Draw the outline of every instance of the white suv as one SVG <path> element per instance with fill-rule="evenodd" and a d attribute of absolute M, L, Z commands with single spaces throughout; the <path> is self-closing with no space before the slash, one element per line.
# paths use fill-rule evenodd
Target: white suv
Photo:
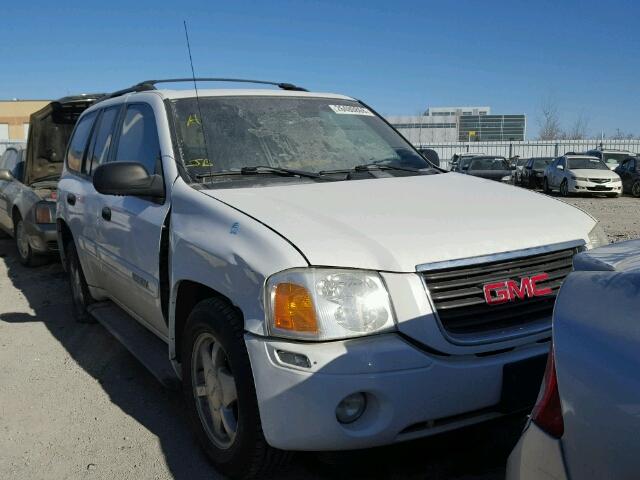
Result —
<path fill-rule="evenodd" d="M 79 120 L 69 145 L 58 197 L 57 222 L 63 260 L 69 271 L 77 319 L 97 318 L 161 378 L 168 379 L 158 360 L 171 364 L 182 382 L 187 410 L 202 446 L 221 472 L 239 478 L 259 476 L 288 457 L 283 451 L 353 449 L 393 443 L 446 431 L 527 408 L 535 401 L 548 349 L 553 301 L 575 252 L 607 241 L 593 217 L 559 201 L 509 186 L 436 169 L 377 114 L 361 102 L 342 95 L 308 92 L 287 83 L 274 90 L 199 90 L 156 90 L 156 80 L 117 93 L 89 108 Z"/>

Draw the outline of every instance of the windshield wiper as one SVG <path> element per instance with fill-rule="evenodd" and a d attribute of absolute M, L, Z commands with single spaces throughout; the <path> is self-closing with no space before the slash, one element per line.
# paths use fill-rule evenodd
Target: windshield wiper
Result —
<path fill-rule="evenodd" d="M 393 170 L 406 171 L 414 173 L 422 173 L 422 171 L 414 168 L 397 166 L 374 162 L 370 163 L 362 164 L 354 167 L 345 169 L 325 170 L 318 172 L 320 175 L 336 173 L 341 173 L 358 172 L 376 170 Z"/>
<path fill-rule="evenodd" d="M 248 167 L 243 167 L 239 170 L 225 170 L 216 172 L 202 173 L 195 176 L 198 178 L 203 178 L 228 175 L 253 175 L 265 173 L 272 173 L 280 175 L 294 177 L 294 176 L 318 179 L 322 179 L 322 177 L 317 173 L 300 170 L 277 167 L 265 166 L 250 166 Z"/>

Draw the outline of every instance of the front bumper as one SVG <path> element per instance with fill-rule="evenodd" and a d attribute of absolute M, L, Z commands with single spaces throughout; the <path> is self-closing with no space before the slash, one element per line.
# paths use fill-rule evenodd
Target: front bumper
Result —
<path fill-rule="evenodd" d="M 466 355 L 441 356 L 429 354 L 415 347 L 396 334 L 387 334 L 349 340 L 320 343 L 306 343 L 277 340 L 246 334 L 245 339 L 252 366 L 263 431 L 269 444 L 277 448 L 288 450 L 336 450 L 366 448 L 427 436 L 501 416 L 502 372 L 505 364 L 544 354 L 548 348 L 547 344 L 534 343 L 508 352 L 488 356 Z M 335 408 L 344 397 L 357 392 L 366 393 L 367 407 L 362 417 L 350 424 L 340 424 L 336 418 Z M 311 368 L 295 367 L 283 363 L 277 355 L 278 350 L 305 355 L 309 360 Z"/>
<path fill-rule="evenodd" d="M 506 480 L 567 480 L 567 475 L 562 452 L 561 441 L 548 435 L 533 422 L 529 422 L 519 441 L 508 458 L 506 476 Z"/>
<path fill-rule="evenodd" d="M 57 253 L 58 251 L 57 235 L 56 224 L 38 224 L 29 222 L 25 222 L 25 229 L 31 249 L 38 254 L 50 254 Z"/>
<path fill-rule="evenodd" d="M 569 191 L 573 193 L 591 193 L 595 194 L 602 193 L 622 193 L 622 186 L 621 182 L 595 183 L 595 182 L 575 180 L 570 180 L 568 184 Z"/>

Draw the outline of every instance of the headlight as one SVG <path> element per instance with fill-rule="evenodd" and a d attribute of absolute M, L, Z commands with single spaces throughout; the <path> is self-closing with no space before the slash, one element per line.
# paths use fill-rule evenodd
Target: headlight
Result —
<path fill-rule="evenodd" d="M 589 249 L 597 248 L 601 246 L 608 245 L 609 241 L 607 236 L 599 222 L 598 222 L 590 232 L 588 236 L 589 240 L 587 247 Z"/>
<path fill-rule="evenodd" d="M 328 340 L 355 337 L 394 330 L 396 325 L 388 293 L 379 274 L 374 272 L 342 269 L 322 269 L 306 268 L 289 270 L 273 275 L 267 280 L 265 292 L 265 307 L 269 333 L 274 336 L 308 340 Z"/>
<path fill-rule="evenodd" d="M 36 223 L 41 224 L 48 224 L 55 223 L 55 204 L 50 202 L 42 202 L 37 204 L 36 203 L 35 214 Z"/>
<path fill-rule="evenodd" d="M 512 177 L 513 176 L 510 175 L 502 177 L 501 181 L 506 182 L 510 182 L 512 179 Z"/>

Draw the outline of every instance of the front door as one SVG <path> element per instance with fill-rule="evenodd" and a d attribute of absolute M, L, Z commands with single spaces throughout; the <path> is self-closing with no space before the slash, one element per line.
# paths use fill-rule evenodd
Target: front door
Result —
<path fill-rule="evenodd" d="M 151 199 L 129 196 L 99 195 L 98 240 L 99 256 L 109 295 L 138 320 L 161 336 L 166 337 L 168 330 L 162 311 L 160 288 L 159 258 L 162 229 L 169 210 L 169 201 L 160 204 Z M 149 174 L 162 175 L 161 155 L 155 118 L 152 107 L 147 104 L 128 104 L 120 129 L 113 161 L 137 162 L 143 165 Z"/>

